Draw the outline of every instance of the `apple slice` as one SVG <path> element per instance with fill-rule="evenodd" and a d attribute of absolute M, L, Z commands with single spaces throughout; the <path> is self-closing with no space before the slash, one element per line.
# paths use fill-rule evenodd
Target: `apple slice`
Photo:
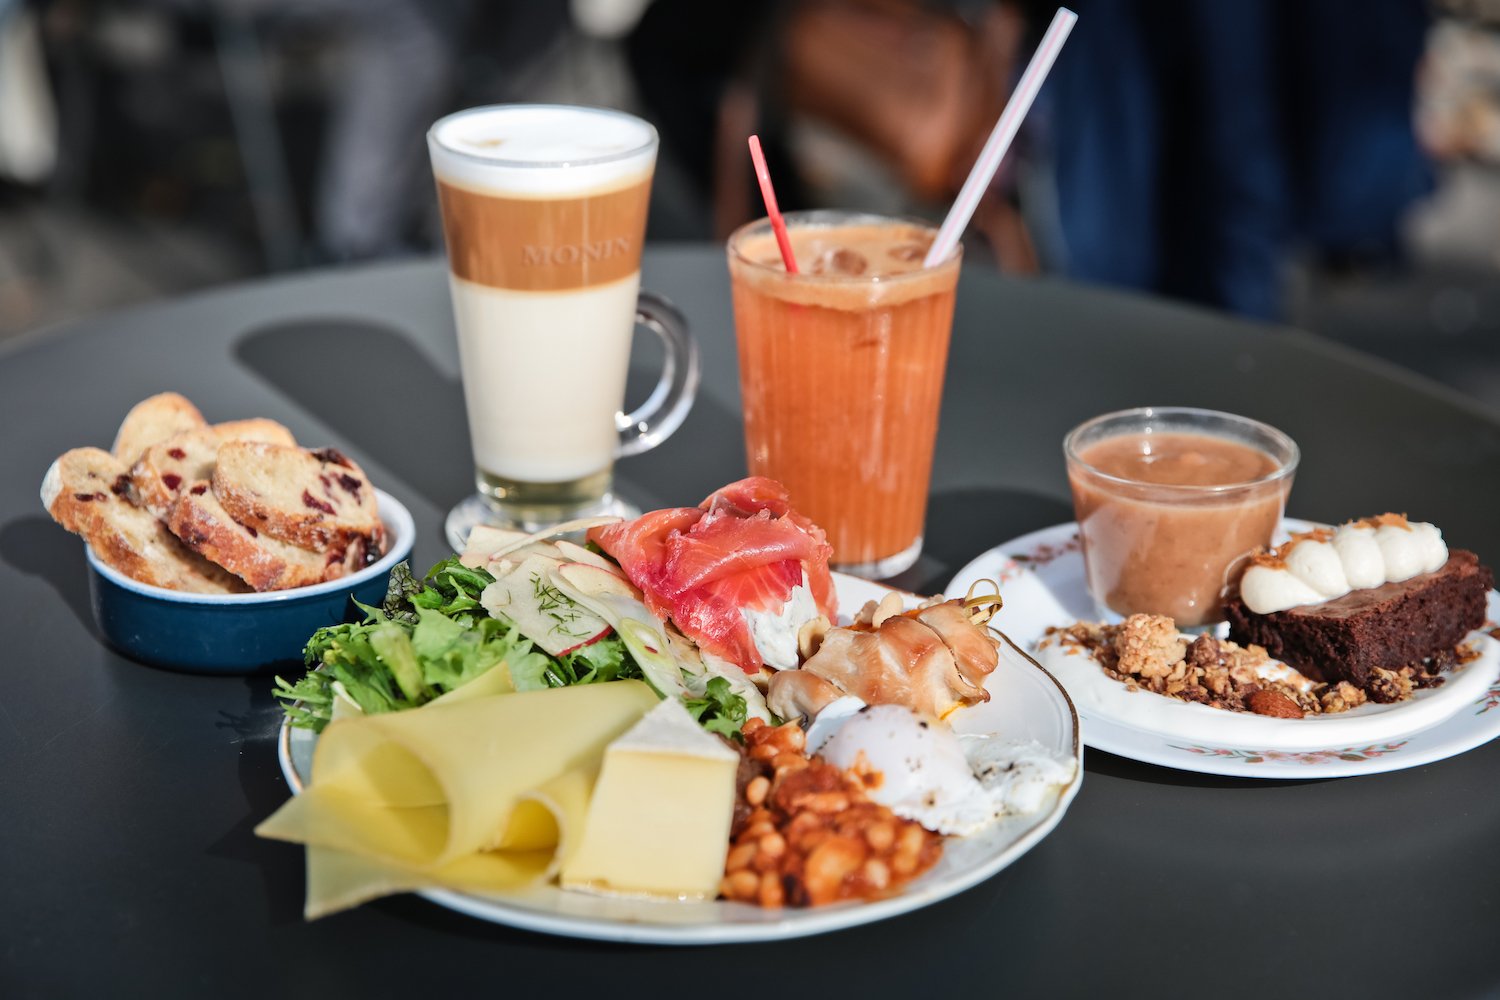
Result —
<path fill-rule="evenodd" d="M 554 579 L 558 588 L 610 624 L 625 643 L 651 686 L 662 697 L 691 697 L 702 693 L 705 682 L 691 668 L 701 671 L 701 664 L 685 664 L 674 657 L 672 647 L 662 624 L 640 599 L 639 592 L 626 580 L 610 571 L 588 563 L 563 563 L 556 568 Z"/>
<path fill-rule="evenodd" d="M 559 563 L 540 554 L 531 554 L 501 575 L 481 593 L 480 602 L 490 614 L 512 622 L 521 633 L 550 655 L 561 656 L 596 641 L 609 633 L 612 627 L 606 620 L 559 589 L 554 582 L 554 572 Z"/>
<path fill-rule="evenodd" d="M 484 563 L 493 562 L 511 553 L 538 542 L 545 542 L 560 535 L 584 531 L 591 528 L 619 522 L 622 518 L 615 516 L 578 519 L 561 523 L 534 533 L 527 534 L 519 532 L 482 526 L 475 528 L 465 548 L 463 559 L 469 558 L 469 552 L 484 552 Z M 496 543 L 486 551 L 480 547 L 488 544 L 485 539 L 494 539 Z M 482 529 L 478 547 L 473 539 Z"/>
<path fill-rule="evenodd" d="M 460 563 L 470 569 L 485 568 L 492 560 L 491 553 L 503 549 L 519 539 L 526 539 L 528 535 L 522 532 L 484 525 L 478 525 L 471 530 L 460 558 Z"/>
<path fill-rule="evenodd" d="M 642 602 L 639 591 L 616 573 L 585 563 L 564 563 L 556 568 L 558 587 L 608 621 L 626 643 L 653 688 L 665 697 L 675 694 L 692 698 L 704 695 L 709 678 L 719 675 L 728 681 L 732 690 L 745 699 L 748 715 L 771 722 L 772 716 L 760 690 L 740 668 L 703 655 L 687 638 L 664 624 Z"/>
<path fill-rule="evenodd" d="M 563 562 L 586 564 L 609 572 L 624 579 L 624 572 L 617 564 L 585 547 L 564 539 L 559 539 L 554 544 L 559 553 Z"/>

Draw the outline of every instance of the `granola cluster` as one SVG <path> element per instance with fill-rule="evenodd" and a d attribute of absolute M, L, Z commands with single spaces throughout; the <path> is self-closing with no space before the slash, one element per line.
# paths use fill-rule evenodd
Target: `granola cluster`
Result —
<path fill-rule="evenodd" d="M 1343 680 L 1335 684 L 1315 683 L 1290 670 L 1290 678 L 1265 677 L 1261 669 L 1271 661 L 1265 649 L 1253 644 L 1245 647 L 1204 634 L 1188 642 L 1169 617 L 1136 613 L 1117 626 L 1083 622 L 1064 628 L 1049 628 L 1042 645 L 1056 643 L 1068 650 L 1092 654 L 1107 675 L 1134 690 L 1143 690 L 1220 709 L 1288 718 L 1345 712 L 1368 702 L 1391 703 L 1409 699 L 1417 690 L 1442 684 L 1441 671 L 1472 658 L 1473 651 L 1464 647 L 1422 663 L 1391 670 L 1376 669 L 1377 680 L 1367 692 Z"/>

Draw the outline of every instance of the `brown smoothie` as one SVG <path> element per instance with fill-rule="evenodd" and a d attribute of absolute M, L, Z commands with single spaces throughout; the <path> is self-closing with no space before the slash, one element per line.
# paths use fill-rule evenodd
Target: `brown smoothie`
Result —
<path fill-rule="evenodd" d="M 1275 458 L 1251 446 L 1223 438 L 1191 433 L 1120 434 L 1083 448 L 1069 473 L 1091 594 L 1118 614 L 1146 613 L 1172 616 L 1180 626 L 1204 625 L 1221 619 L 1223 602 L 1244 561 L 1257 547 L 1268 545 L 1283 510 L 1290 481 L 1255 482 L 1280 468 Z"/>

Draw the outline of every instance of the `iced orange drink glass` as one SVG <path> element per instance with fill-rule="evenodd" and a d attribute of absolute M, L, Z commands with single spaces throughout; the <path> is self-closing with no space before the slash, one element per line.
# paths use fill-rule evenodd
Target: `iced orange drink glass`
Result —
<path fill-rule="evenodd" d="M 909 568 L 919 557 L 961 254 L 957 251 L 933 268 L 922 263 L 937 230 L 919 222 L 866 214 L 820 211 L 785 215 L 800 274 L 787 273 L 768 219 L 750 223 L 730 236 L 728 252 L 750 473 L 778 479 L 786 485 L 797 508 L 827 531 L 837 569 L 867 577 L 888 577 Z"/>

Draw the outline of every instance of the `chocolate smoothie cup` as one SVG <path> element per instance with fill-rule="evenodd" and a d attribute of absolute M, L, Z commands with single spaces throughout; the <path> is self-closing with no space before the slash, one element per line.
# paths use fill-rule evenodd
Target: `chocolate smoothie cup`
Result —
<path fill-rule="evenodd" d="M 1295 442 L 1281 431 L 1249 418 L 1212 410 L 1175 407 L 1146 407 L 1105 414 L 1082 423 L 1065 437 L 1064 447 L 1090 592 L 1105 620 L 1141 613 L 1172 616 L 1180 627 L 1193 628 L 1217 623 L 1247 558 L 1259 547 L 1269 545 L 1283 513 L 1300 455 Z"/>

